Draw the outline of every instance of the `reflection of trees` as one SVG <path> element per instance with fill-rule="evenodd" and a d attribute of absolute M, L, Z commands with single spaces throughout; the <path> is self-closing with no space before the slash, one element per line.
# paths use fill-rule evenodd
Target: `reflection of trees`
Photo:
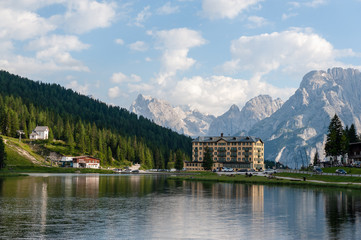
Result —
<path fill-rule="evenodd" d="M 325 195 L 326 199 L 325 200 L 325 209 L 327 221 L 328 225 L 329 223 L 330 237 L 337 239 L 342 238 L 340 235 L 343 229 L 343 224 L 347 223 L 351 225 L 355 225 L 357 215 L 360 215 L 361 211 L 361 204 L 359 195 L 352 194 L 339 191 L 341 192 L 333 192 Z"/>

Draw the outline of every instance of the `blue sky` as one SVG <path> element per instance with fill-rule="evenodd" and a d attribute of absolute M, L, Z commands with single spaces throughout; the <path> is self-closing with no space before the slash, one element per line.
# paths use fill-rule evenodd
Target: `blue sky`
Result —
<path fill-rule="evenodd" d="M 139 93 L 166 100 L 174 105 L 188 105 L 192 108 L 216 115 L 223 114 L 233 103 L 241 107 L 251 98 L 261 94 L 266 94 L 287 100 L 298 87 L 304 75 L 311 70 L 326 70 L 333 67 L 351 67 L 360 69 L 361 51 L 361 13 L 361 0 L 310 0 L 298 1 L 276 0 L 198 0 L 158 1 L 62 0 L 20 0 L 14 1 L 0 0 L 0 69 L 32 79 L 61 85 L 87 95 L 92 95 L 104 102 L 128 108 Z"/>

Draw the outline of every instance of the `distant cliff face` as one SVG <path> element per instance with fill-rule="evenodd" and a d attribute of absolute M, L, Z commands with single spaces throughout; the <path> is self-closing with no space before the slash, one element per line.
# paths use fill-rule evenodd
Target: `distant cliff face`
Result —
<path fill-rule="evenodd" d="M 260 95 L 248 101 L 242 109 L 241 111 L 236 105 L 232 105 L 230 109 L 225 113 L 217 118 L 212 122 L 208 131 L 207 135 L 218 136 L 221 132 L 227 135 L 242 134 L 246 134 L 251 129 L 253 125 L 261 120 L 270 116 L 275 112 L 282 106 L 283 102 L 281 99 L 277 99 L 273 100 L 270 96 L 266 95 Z"/>
<path fill-rule="evenodd" d="M 313 71 L 305 75 L 298 90 L 283 105 L 280 109 L 269 117 L 255 124 L 249 134 L 262 138 L 265 142 L 265 159 L 274 160 L 293 166 L 300 167 L 302 163 L 310 162 L 316 151 L 324 158 L 324 144 L 330 120 L 336 113 L 339 116 L 344 126 L 354 123 L 357 129 L 361 131 L 361 75 L 358 70 L 352 69 L 333 68 L 326 71 Z"/>
<path fill-rule="evenodd" d="M 210 124 L 215 118 L 213 115 L 203 114 L 195 110 L 191 110 L 188 108 L 174 107 L 165 101 L 150 97 L 144 96 L 140 94 L 130 107 L 130 112 L 140 115 L 154 121 L 155 123 L 164 127 L 167 127 L 179 133 L 184 134 L 190 136 L 196 136 L 205 135 L 208 129 Z"/>

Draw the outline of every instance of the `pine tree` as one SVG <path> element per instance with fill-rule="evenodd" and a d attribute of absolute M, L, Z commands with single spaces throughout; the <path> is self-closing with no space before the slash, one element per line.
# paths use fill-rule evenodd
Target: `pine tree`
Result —
<path fill-rule="evenodd" d="M 75 141 L 78 148 L 82 154 L 84 154 L 86 150 L 85 139 L 85 129 L 83 123 L 80 121 L 78 121 L 75 128 Z"/>
<path fill-rule="evenodd" d="M 319 155 L 317 151 L 316 152 L 314 156 L 313 162 L 313 166 L 317 166 L 319 162 Z"/>
<path fill-rule="evenodd" d="M 335 158 L 332 160 L 336 160 L 336 157 L 342 154 L 343 150 L 342 149 L 341 140 L 342 142 L 343 131 L 342 124 L 338 116 L 335 114 L 333 118 L 331 120 L 328 130 L 327 138 L 326 142 L 325 147 L 326 156 L 332 156 Z"/>
<path fill-rule="evenodd" d="M 177 150 L 176 153 L 176 157 L 175 168 L 178 170 L 182 170 L 183 168 L 183 153 L 179 150 Z"/>
<path fill-rule="evenodd" d="M 204 155 L 203 158 L 203 168 L 206 170 L 212 170 L 213 164 L 212 154 L 211 149 L 207 146 L 205 149 Z"/>
<path fill-rule="evenodd" d="M 107 164 L 112 165 L 113 163 L 112 152 L 110 147 L 108 146 L 106 154 L 106 160 Z"/>
<path fill-rule="evenodd" d="M 351 125 L 347 133 L 348 137 L 347 135 L 349 142 L 349 143 L 353 143 L 358 142 L 357 132 L 354 124 L 351 124 Z"/>
<path fill-rule="evenodd" d="M 0 169 L 5 168 L 6 164 L 6 158 L 5 145 L 2 137 L 0 135 Z"/>

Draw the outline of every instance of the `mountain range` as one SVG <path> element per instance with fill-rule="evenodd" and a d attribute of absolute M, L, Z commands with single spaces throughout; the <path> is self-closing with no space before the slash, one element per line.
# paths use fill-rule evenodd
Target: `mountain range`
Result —
<path fill-rule="evenodd" d="M 324 146 L 329 124 L 332 117 L 337 114 L 342 122 L 343 126 L 354 124 L 357 130 L 361 130 L 361 74 L 359 70 L 351 69 L 334 68 L 326 71 L 313 71 L 305 75 L 297 91 L 285 102 L 281 108 L 269 117 L 255 124 L 249 134 L 261 137 L 265 143 L 265 159 L 273 159 L 292 166 L 299 167 L 303 164 L 310 162 L 317 150 L 322 160 L 324 157 Z"/>
<path fill-rule="evenodd" d="M 250 135 L 260 137 L 265 143 L 265 159 L 279 161 L 290 166 L 298 167 L 311 161 L 316 152 L 324 159 L 324 146 L 329 123 L 332 117 L 337 113 L 344 126 L 354 124 L 357 129 L 361 130 L 361 74 L 359 70 L 353 69 L 333 68 L 326 71 L 311 71 L 304 76 L 299 88 L 284 104 L 281 99 L 274 99 L 266 95 L 261 95 L 249 100 L 241 110 L 236 105 L 232 105 L 228 111 L 217 118 L 211 115 L 202 114 L 198 111 L 185 110 L 180 107 L 174 107 L 164 101 L 140 95 L 132 105 L 130 111 L 153 120 L 157 124 L 170 128 L 176 131 L 190 136 L 215 135 L 222 133 L 229 135 Z"/>
<path fill-rule="evenodd" d="M 190 136 L 197 136 L 204 135 L 207 133 L 210 124 L 215 118 L 213 115 L 203 114 L 196 110 L 192 110 L 187 106 L 180 107 L 180 106 L 172 107 L 168 102 L 140 94 L 132 104 L 129 109 L 129 111 L 154 121 L 157 124 L 171 129 L 181 134 L 184 134 Z"/>

